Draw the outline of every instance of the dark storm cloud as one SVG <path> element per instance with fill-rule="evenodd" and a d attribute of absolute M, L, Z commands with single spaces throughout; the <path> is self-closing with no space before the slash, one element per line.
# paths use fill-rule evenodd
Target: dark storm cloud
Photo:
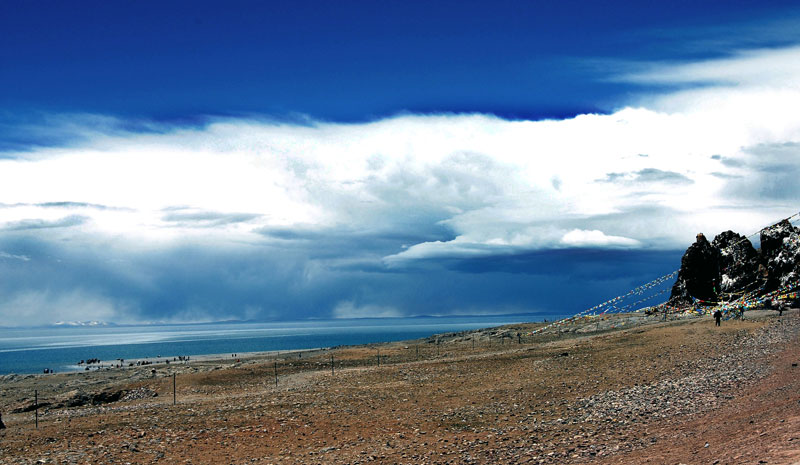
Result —
<path fill-rule="evenodd" d="M 450 229 L 439 224 L 423 223 L 402 227 L 388 227 L 377 229 L 369 229 L 355 230 L 344 227 L 323 228 L 283 227 L 266 227 L 253 231 L 269 239 L 279 241 L 282 247 L 301 247 L 306 250 L 313 251 L 312 255 L 321 254 L 339 256 L 346 255 L 360 251 L 368 251 L 383 254 L 397 253 L 403 246 L 422 242 L 451 240 L 455 237 Z"/>
<path fill-rule="evenodd" d="M 741 159 L 729 157 L 719 157 L 714 159 L 718 159 L 724 166 L 731 168 L 738 168 L 744 166 L 745 162 Z"/>
<path fill-rule="evenodd" d="M 667 171 L 651 168 L 647 168 L 637 172 L 634 181 L 637 182 L 664 182 L 684 184 L 689 184 L 694 182 L 687 177 L 677 172 Z"/>
<path fill-rule="evenodd" d="M 728 180 L 736 179 L 740 179 L 744 176 L 726 173 L 718 172 L 712 172 L 711 175 L 718 178 Z"/>
<path fill-rule="evenodd" d="M 308 229 L 283 227 L 267 227 L 256 230 L 255 232 L 269 238 L 290 241 L 300 241 L 319 240 L 329 236 L 321 231 Z"/>
<path fill-rule="evenodd" d="M 800 177 L 800 164 L 796 161 L 800 159 L 800 144 L 794 143 L 782 143 L 778 144 L 764 144 L 750 148 L 744 151 L 744 155 L 734 166 L 743 168 L 748 172 L 747 176 L 730 180 L 723 191 L 728 197 L 751 201 L 757 203 L 767 201 L 784 201 L 794 205 L 800 194 L 800 185 L 797 181 Z"/>
<path fill-rule="evenodd" d="M 35 204 L 35 206 L 46 208 L 58 208 L 73 209 L 86 208 L 107 211 L 109 210 L 114 211 L 129 211 L 132 209 L 116 207 L 99 204 L 80 202 L 63 201 L 61 202 L 47 202 Z"/>
<path fill-rule="evenodd" d="M 45 229 L 62 228 L 66 228 L 80 225 L 86 223 L 89 218 L 85 216 L 76 215 L 72 215 L 56 220 L 34 219 L 27 219 L 9 223 L 1 229 L 4 231 L 19 231 Z"/>
<path fill-rule="evenodd" d="M 670 264 L 676 269 L 682 253 L 673 250 L 659 251 L 641 251 L 583 248 L 574 249 L 563 249 L 545 250 L 507 256 L 484 257 L 479 259 L 463 259 L 456 261 L 445 261 L 447 266 L 460 271 L 470 273 L 493 273 L 497 272 L 532 275 L 567 275 L 587 279 L 602 281 L 608 279 L 655 276 L 669 272 Z"/>
<path fill-rule="evenodd" d="M 195 227 L 213 227 L 231 224 L 248 222 L 260 217 L 262 215 L 247 213 L 224 213 L 209 211 L 178 211 L 170 211 L 162 217 L 163 221 L 182 226 Z"/>
<path fill-rule="evenodd" d="M 406 315 L 535 311 L 573 313 L 593 304 L 597 297 L 620 293 L 678 265 L 680 252 L 639 253 L 632 251 L 571 250 L 534 253 L 516 256 L 461 260 L 429 260 L 422 266 L 400 272 L 383 270 L 375 252 L 361 249 L 340 250 L 323 258 L 311 257 L 308 250 L 287 248 L 274 244 L 213 248 L 200 244 L 189 244 L 157 250 L 137 251 L 83 244 L 50 242 L 32 237 L 0 238 L 0 249 L 11 255 L 30 257 L 30 261 L 0 260 L 0 290 L 7 302 L 13 302 L 20 294 L 44 292 L 40 283 L 46 282 L 48 296 L 69 295 L 79 288 L 84 296 L 107 299 L 116 308 L 125 308 L 118 317 L 136 321 L 166 321 L 244 319 L 264 320 L 331 317 L 341 302 L 359 308 L 389 308 Z M 368 248 L 388 249 L 391 241 L 375 239 Z M 319 248 L 330 247 L 331 242 L 320 242 Z M 64 319 L 70 318 L 69 309 L 64 309 Z"/>
<path fill-rule="evenodd" d="M 118 207 L 92 203 L 67 201 L 56 201 L 52 202 L 32 203 L 13 203 L 15 204 L 0 203 L 0 208 L 32 207 L 36 207 L 50 209 L 90 209 L 102 211 L 133 211 L 130 208 Z"/>
<path fill-rule="evenodd" d="M 633 172 L 617 172 L 607 173 L 604 179 L 598 180 L 601 182 L 611 182 L 609 183 L 621 182 L 629 184 L 644 183 L 653 183 L 658 182 L 680 184 L 691 184 L 695 182 L 683 174 L 671 171 L 666 171 L 653 168 L 648 168 Z"/>

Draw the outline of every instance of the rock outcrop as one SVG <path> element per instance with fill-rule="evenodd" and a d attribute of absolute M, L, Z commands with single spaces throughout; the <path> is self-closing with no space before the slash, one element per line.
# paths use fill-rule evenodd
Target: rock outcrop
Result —
<path fill-rule="evenodd" d="M 108 390 L 92 393 L 88 393 L 78 390 L 73 390 L 62 394 L 54 398 L 53 402 L 43 401 L 39 401 L 37 405 L 34 399 L 25 399 L 22 404 L 12 410 L 12 413 L 21 413 L 34 411 L 36 409 L 56 409 L 89 405 L 101 405 L 116 402 L 122 400 L 128 400 L 158 396 L 155 392 L 145 388 L 130 390 Z"/>
<path fill-rule="evenodd" d="M 676 305 L 692 304 L 694 298 L 704 300 L 716 300 L 717 291 L 720 279 L 720 269 L 719 265 L 720 257 L 719 249 L 712 246 L 701 232 L 697 236 L 697 240 L 687 250 L 681 260 L 681 267 L 676 282 L 673 286 L 669 304 Z"/>
<path fill-rule="evenodd" d="M 668 303 L 674 306 L 684 306 L 693 304 L 696 300 L 711 304 L 715 303 L 722 296 L 726 301 L 738 294 L 757 291 L 765 293 L 775 290 L 800 277 L 800 228 L 794 227 L 787 219 L 772 226 L 763 229 L 760 234 L 761 248 L 757 251 L 746 237 L 731 231 L 720 232 L 710 244 L 702 233 L 697 235 L 697 241 L 688 248 L 681 260 L 681 266 Z"/>
<path fill-rule="evenodd" d="M 800 276 L 800 228 L 794 227 L 789 221 L 785 220 L 777 224 L 762 230 L 760 235 L 762 264 L 765 271 L 765 290 L 770 291 L 778 288 L 790 281 L 796 279 Z"/>
<path fill-rule="evenodd" d="M 720 283 L 719 290 L 725 293 L 735 293 L 755 290 L 761 282 L 759 278 L 759 254 L 746 237 L 729 230 L 717 235 L 710 245 L 719 251 Z"/>

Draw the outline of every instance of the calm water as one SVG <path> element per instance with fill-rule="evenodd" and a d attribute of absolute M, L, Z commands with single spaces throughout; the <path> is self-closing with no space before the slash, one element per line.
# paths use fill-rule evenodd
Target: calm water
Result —
<path fill-rule="evenodd" d="M 273 323 L 230 323 L 191 325 L 153 325 L 106 327 L 68 327 L 0 329 L 0 374 L 15 373 L 42 373 L 46 367 L 59 372 L 80 369 L 75 365 L 81 360 L 96 358 L 105 361 L 165 356 L 239 353 L 261 351 L 280 351 L 414 339 L 439 333 L 475 329 L 555 317 L 550 315 L 518 316 L 491 316 L 399 318 L 344 320 L 325 320 Z"/>

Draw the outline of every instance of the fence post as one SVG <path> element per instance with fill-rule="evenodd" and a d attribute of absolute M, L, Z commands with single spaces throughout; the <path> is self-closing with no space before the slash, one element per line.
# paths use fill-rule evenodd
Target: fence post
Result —
<path fill-rule="evenodd" d="M 333 375 L 335 374 L 334 369 L 334 357 L 332 353 L 330 358 L 331 360 L 331 374 Z"/>
<path fill-rule="evenodd" d="M 278 384 L 278 380 L 277 365 L 277 361 L 275 361 L 274 364 L 274 373 L 275 385 L 277 388 Z"/>
<path fill-rule="evenodd" d="M 377 352 L 377 366 L 380 367 L 380 350 L 378 347 Z"/>
<path fill-rule="evenodd" d="M 38 390 L 35 390 L 35 426 L 37 430 L 38 428 Z"/>
<path fill-rule="evenodd" d="M 176 405 L 176 373 L 173 373 L 173 405 Z"/>

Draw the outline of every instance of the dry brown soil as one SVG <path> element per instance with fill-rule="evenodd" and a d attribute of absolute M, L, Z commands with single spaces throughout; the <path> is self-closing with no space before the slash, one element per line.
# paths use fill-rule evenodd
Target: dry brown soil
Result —
<path fill-rule="evenodd" d="M 490 463 L 545 463 L 784 464 L 800 462 L 800 368 L 794 365 L 800 360 L 800 313 L 795 309 L 781 319 L 773 312 L 763 312 L 759 319 L 725 322 L 718 329 L 710 319 L 670 321 L 595 333 L 530 338 L 523 340 L 490 338 L 487 332 L 446 336 L 441 345 L 424 341 L 336 349 L 297 356 L 159 367 L 155 375 L 145 370 L 42 376 L 0 382 L 0 410 L 7 429 L 0 431 L 0 463 L 240 464 L 257 463 L 339 464 L 376 463 L 435 464 Z M 40 409 L 38 430 L 34 426 L 34 412 L 8 413 L 30 401 L 34 388 L 45 402 L 74 389 L 89 392 L 120 389 L 158 392 L 158 396 L 77 407 Z M 177 404 L 173 405 L 171 373 L 176 374 Z M 275 363 L 280 377 L 275 387 Z M 526 328 L 510 328 L 511 335 Z M 331 354 L 336 372 L 330 370 Z"/>

